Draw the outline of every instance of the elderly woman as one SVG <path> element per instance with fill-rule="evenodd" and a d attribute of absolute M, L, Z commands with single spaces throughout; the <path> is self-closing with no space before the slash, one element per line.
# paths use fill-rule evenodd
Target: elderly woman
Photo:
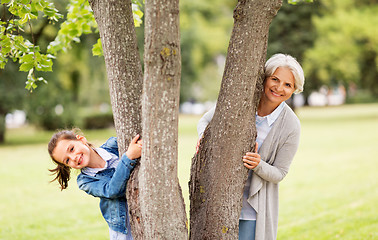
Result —
<path fill-rule="evenodd" d="M 293 93 L 299 93 L 303 91 L 304 80 L 304 76 L 302 68 L 298 62 L 291 56 L 283 54 L 276 54 L 269 59 L 265 65 L 265 70 L 264 91 L 262 95 L 257 109 L 256 116 L 257 139 L 256 140 L 256 152 L 247 152 L 243 158 L 243 163 L 246 168 L 250 169 L 248 179 L 244 188 L 243 201 L 241 213 L 239 220 L 239 240 L 270 240 L 276 239 L 278 222 L 278 183 L 285 177 L 288 172 L 290 165 L 299 145 L 300 129 L 300 123 L 296 115 L 285 102 L 291 97 Z M 197 128 L 199 136 L 201 137 L 206 127 L 214 115 L 215 107 L 214 107 L 202 117 L 199 122 Z"/>

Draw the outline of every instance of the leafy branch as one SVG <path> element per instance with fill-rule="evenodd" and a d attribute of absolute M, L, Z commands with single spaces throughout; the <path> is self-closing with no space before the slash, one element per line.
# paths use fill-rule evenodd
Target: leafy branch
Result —
<path fill-rule="evenodd" d="M 63 17 L 58 11 L 53 4 L 47 0 L 1 0 L 1 5 L 3 8 L 4 12 L 0 22 L 0 69 L 4 69 L 8 59 L 12 59 L 14 62 L 18 61 L 20 65 L 19 70 L 29 73 L 28 74 L 25 88 L 31 91 L 37 87 L 37 82 L 47 82 L 43 77 L 36 77 L 36 72 L 43 72 L 52 71 L 53 60 L 59 52 L 66 52 L 71 49 L 73 43 L 78 43 L 82 34 L 89 34 L 98 31 L 96 23 L 91 9 L 87 0 L 70 0 L 67 6 L 68 12 L 65 21 L 61 24 L 60 29 L 54 41 L 49 44 L 46 54 L 42 53 L 39 46 L 35 44 L 33 34 L 31 20 L 37 21 L 41 16 L 48 19 L 51 25 Z M 140 9 L 142 5 L 138 0 L 133 0 L 133 4 L 134 22 L 136 27 L 141 25 L 143 13 Z M 92 50 L 94 55 L 103 55 L 100 38 Z M 33 43 L 23 37 L 20 33 L 25 33 L 26 28 L 29 28 Z M 10 15 L 7 21 L 6 14 Z"/>

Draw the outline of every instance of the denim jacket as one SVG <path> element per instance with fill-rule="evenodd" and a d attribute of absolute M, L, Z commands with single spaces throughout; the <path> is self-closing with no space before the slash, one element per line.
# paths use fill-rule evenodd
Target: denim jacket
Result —
<path fill-rule="evenodd" d="M 93 196 L 100 198 L 100 208 L 103 216 L 111 229 L 115 231 L 127 234 L 128 230 L 125 223 L 129 222 L 127 202 L 125 197 L 126 185 L 132 171 L 136 164 L 136 160 L 130 160 L 124 153 L 116 168 L 108 168 L 97 173 L 94 177 L 81 173 L 77 176 L 77 182 L 80 189 Z M 119 156 L 117 142 L 117 138 L 111 137 L 99 148 L 102 148 L 109 152 Z"/>

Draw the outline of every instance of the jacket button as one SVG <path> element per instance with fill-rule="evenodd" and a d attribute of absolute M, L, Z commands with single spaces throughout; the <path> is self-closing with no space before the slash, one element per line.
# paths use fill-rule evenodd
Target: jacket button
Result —
<path fill-rule="evenodd" d="M 134 166 L 134 163 L 130 163 L 131 166 Z"/>

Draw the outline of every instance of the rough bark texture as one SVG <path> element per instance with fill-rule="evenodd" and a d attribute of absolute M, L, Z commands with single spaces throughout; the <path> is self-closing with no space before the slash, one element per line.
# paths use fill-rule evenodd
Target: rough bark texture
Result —
<path fill-rule="evenodd" d="M 216 110 L 213 118 L 205 131 L 197 154 L 193 157 L 189 187 L 191 208 L 190 213 L 190 239 L 196 240 L 201 239 L 238 239 L 238 226 L 242 200 L 242 194 L 247 176 L 247 170 L 242 163 L 242 156 L 248 151 L 253 150 L 256 136 L 255 121 L 255 114 L 262 87 L 262 81 L 263 65 L 265 61 L 269 27 L 270 23 L 282 4 L 282 0 L 239 0 L 234 12 L 234 26 L 229 46 L 227 59 Z"/>
<path fill-rule="evenodd" d="M 138 178 L 140 186 L 149 186 L 140 188 L 140 206 L 142 218 L 146 225 L 143 231 L 143 239 L 187 239 L 188 235 L 185 208 L 177 175 L 178 143 L 178 126 L 179 92 L 181 72 L 180 40 L 179 25 L 179 0 L 167 1 L 163 3 L 157 0 L 146 0 L 145 5 L 145 54 L 144 58 L 145 64 L 142 109 L 142 124 L 144 135 L 141 164 Z"/>
<path fill-rule="evenodd" d="M 131 0 L 89 0 L 92 9 L 99 29 L 104 55 L 107 72 L 112 108 L 115 122 L 115 126 L 118 139 L 119 151 L 121 154 L 125 152 L 130 141 L 137 133 L 141 134 L 141 102 L 143 82 L 142 68 L 138 51 L 137 42 L 132 11 Z M 127 197 L 129 206 L 129 211 L 131 218 L 132 233 L 137 233 L 142 231 L 143 227 L 140 221 L 140 217 L 138 197 L 138 179 L 137 179 L 138 166 L 134 170 L 128 183 Z"/>

